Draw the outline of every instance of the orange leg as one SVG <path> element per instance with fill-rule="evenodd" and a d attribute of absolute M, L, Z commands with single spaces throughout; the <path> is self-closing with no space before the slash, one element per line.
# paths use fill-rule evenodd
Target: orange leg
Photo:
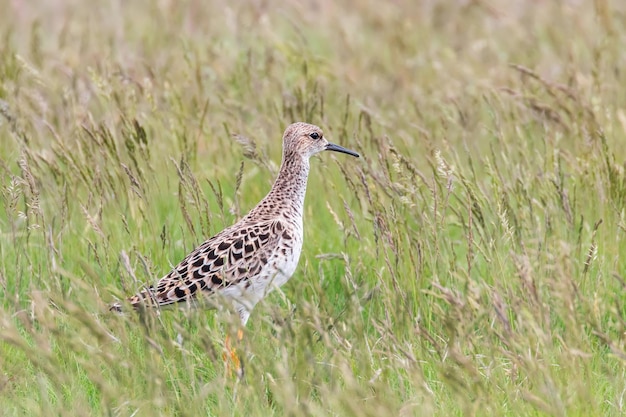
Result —
<path fill-rule="evenodd" d="M 227 333 L 225 340 L 225 351 L 223 355 L 223 359 L 226 364 L 226 369 L 230 372 L 232 372 L 231 363 L 238 378 L 242 378 L 244 374 L 244 370 L 243 365 L 235 349 L 231 347 L 230 339 L 230 335 Z M 238 328 L 237 337 L 239 343 L 243 338 L 243 330 Z"/>

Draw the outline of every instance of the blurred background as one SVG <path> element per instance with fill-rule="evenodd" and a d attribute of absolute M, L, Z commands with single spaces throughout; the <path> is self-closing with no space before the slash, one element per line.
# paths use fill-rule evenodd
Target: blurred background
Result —
<path fill-rule="evenodd" d="M 267 415 L 624 416 L 626 385 L 626 243 L 626 146 L 626 2 L 604 0 L 443 1 L 38 1 L 0 0 L 0 323 L 0 407 L 5 415 Z M 107 305 L 158 279 L 199 243 L 245 214 L 268 192 L 280 164 L 282 131 L 295 120 L 319 124 L 332 141 L 361 153 L 359 161 L 325 154 L 313 160 L 305 211 L 305 245 L 297 273 L 285 287 L 256 308 L 240 347 L 248 375 L 242 382 L 227 373 L 221 357 L 224 336 L 237 331 L 228 314 L 184 310 L 121 316 L 108 314 Z"/>

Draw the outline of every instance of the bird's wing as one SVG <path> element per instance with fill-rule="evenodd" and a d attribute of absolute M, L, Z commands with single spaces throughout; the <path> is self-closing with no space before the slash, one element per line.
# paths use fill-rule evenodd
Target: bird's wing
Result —
<path fill-rule="evenodd" d="M 276 251 L 281 250 L 282 243 L 294 238 L 287 230 L 284 223 L 279 220 L 272 220 L 261 223 L 248 224 L 241 223 L 226 229 L 203 243 L 191 253 L 167 275 L 160 280 L 155 287 L 151 287 L 130 298 L 130 302 L 135 308 L 142 304 L 163 306 L 193 299 L 200 294 L 208 295 L 219 292 L 232 285 L 254 279 L 267 264 Z"/>

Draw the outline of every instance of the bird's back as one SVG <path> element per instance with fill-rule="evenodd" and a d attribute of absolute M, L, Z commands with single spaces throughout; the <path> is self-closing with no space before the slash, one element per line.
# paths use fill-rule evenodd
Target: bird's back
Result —
<path fill-rule="evenodd" d="M 301 222 L 280 218 L 266 219 L 262 221 L 246 216 L 241 221 L 210 238 L 194 250 L 154 286 L 146 289 L 128 300 L 135 307 L 145 304 L 163 306 L 183 302 L 195 303 L 218 294 L 234 304 L 237 309 L 251 310 L 271 289 L 284 284 L 294 274 L 302 248 L 302 237 Z"/>

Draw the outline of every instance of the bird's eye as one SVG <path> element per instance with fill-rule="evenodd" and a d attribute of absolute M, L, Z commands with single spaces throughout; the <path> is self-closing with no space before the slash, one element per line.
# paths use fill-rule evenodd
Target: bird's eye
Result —
<path fill-rule="evenodd" d="M 311 138 L 316 140 L 320 138 L 320 135 L 316 132 L 314 132 L 309 135 Z"/>

